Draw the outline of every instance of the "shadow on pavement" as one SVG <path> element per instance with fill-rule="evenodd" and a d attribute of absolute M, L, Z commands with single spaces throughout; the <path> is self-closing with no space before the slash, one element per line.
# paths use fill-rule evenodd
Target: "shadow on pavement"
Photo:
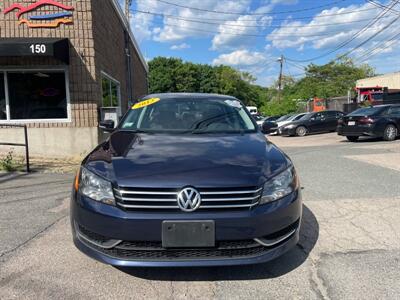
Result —
<path fill-rule="evenodd" d="M 117 268 L 121 271 L 130 275 L 141 278 L 150 280 L 173 281 L 213 281 L 236 280 L 250 280 L 265 279 L 279 277 L 290 272 L 303 264 L 314 247 L 318 239 L 319 233 L 319 224 L 314 214 L 303 204 L 303 217 L 300 234 L 300 241 L 294 248 L 282 256 L 272 261 L 263 264 L 243 266 L 221 267 L 177 268 Z"/>
<path fill-rule="evenodd" d="M 387 144 L 387 141 L 385 141 L 381 138 L 373 137 L 362 136 L 364 137 L 360 137 L 357 141 L 353 142 L 348 141 L 344 136 L 344 139 L 339 142 L 343 143 L 348 143 L 352 144 L 363 143 L 382 142 L 386 142 Z M 399 136 L 395 141 L 399 141 L 400 140 Z"/>
<path fill-rule="evenodd" d="M 21 177 L 26 176 L 29 174 L 27 173 L 0 173 L 0 183 L 4 183 Z"/>

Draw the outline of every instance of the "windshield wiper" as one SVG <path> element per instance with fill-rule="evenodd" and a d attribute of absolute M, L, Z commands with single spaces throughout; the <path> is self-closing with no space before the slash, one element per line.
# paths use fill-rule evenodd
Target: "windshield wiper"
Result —
<path fill-rule="evenodd" d="M 206 123 L 206 127 L 218 120 L 224 117 L 229 116 L 237 113 L 235 112 L 229 112 L 231 113 L 226 113 L 213 116 L 206 119 L 201 120 L 196 123 L 195 123 L 190 127 L 193 127 L 193 130 L 197 130 L 203 123 Z M 210 123 L 207 123 L 208 122 Z"/>
<path fill-rule="evenodd" d="M 124 131 L 134 133 L 139 133 L 150 134 L 154 134 L 154 132 L 152 131 L 148 131 L 140 129 L 120 129 L 120 131 Z"/>

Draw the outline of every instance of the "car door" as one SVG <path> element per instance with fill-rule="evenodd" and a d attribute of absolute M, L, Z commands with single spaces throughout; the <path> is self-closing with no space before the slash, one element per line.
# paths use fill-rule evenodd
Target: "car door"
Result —
<path fill-rule="evenodd" d="M 338 120 L 343 114 L 339 112 L 335 111 L 327 111 L 325 120 L 326 124 L 325 128 L 323 128 L 323 131 L 335 131 L 337 127 Z"/>
<path fill-rule="evenodd" d="M 309 121 L 307 125 L 308 129 L 308 132 L 319 132 L 323 126 L 324 119 L 323 117 L 323 113 L 321 112 L 317 113 L 316 113 L 310 117 Z"/>
<path fill-rule="evenodd" d="M 400 131 L 400 106 L 392 106 L 388 111 L 388 116 L 395 122 L 396 122 L 397 127 Z"/>

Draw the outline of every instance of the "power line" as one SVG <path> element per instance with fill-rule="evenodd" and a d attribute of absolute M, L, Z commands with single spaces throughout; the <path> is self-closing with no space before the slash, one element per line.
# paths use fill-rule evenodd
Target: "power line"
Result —
<path fill-rule="evenodd" d="M 370 19 L 363 19 L 355 21 L 340 22 L 334 23 L 327 23 L 311 25 L 294 25 L 290 26 L 286 25 L 280 25 L 276 24 L 272 25 L 253 25 L 233 24 L 214 22 L 209 22 L 206 20 L 219 21 L 217 20 L 224 21 L 221 19 L 211 19 L 191 18 L 187 18 L 179 16 L 169 14 L 161 13 L 132 9 L 131 12 L 132 12 L 157 16 L 169 19 L 174 19 L 182 21 L 196 23 L 214 25 L 221 25 L 230 27 L 251 28 L 266 28 L 270 27 L 283 28 L 296 28 L 313 27 L 330 26 L 334 26 L 346 24 L 360 23 L 363 22 L 372 20 Z M 234 22 L 238 20 L 227 20 L 224 22 Z M 254 19 L 252 22 L 261 21 L 258 19 Z M 240 20 L 240 22 L 245 21 L 250 21 L 248 20 Z M 385 17 L 390 17 L 389 15 Z"/>
<path fill-rule="evenodd" d="M 399 40 L 396 38 L 400 37 L 400 33 L 398 33 L 396 34 L 388 39 L 389 40 L 384 41 L 376 46 L 365 51 L 364 54 L 363 54 L 355 59 L 357 63 L 358 62 L 362 62 L 379 53 L 386 49 L 385 48 L 385 47 L 390 46 Z M 387 45 L 388 42 L 392 42 L 388 44 Z"/>
<path fill-rule="evenodd" d="M 377 51 L 373 53 L 372 53 L 366 57 L 361 60 L 358 61 L 358 63 L 361 63 L 365 61 L 378 54 L 385 50 L 385 48 L 382 48 Z M 386 47 L 390 47 L 391 46 L 400 40 L 397 39 L 392 40 L 389 44 L 387 44 L 383 45 Z M 400 37 L 400 33 L 396 35 L 396 37 Z"/>
<path fill-rule="evenodd" d="M 291 65 L 303 71 L 307 68 L 306 67 L 296 63 L 290 61 L 286 61 L 286 63 Z"/>
<path fill-rule="evenodd" d="M 333 31 L 316 34 L 303 35 L 303 34 L 267 34 L 268 33 L 262 34 L 255 34 L 236 32 L 230 32 L 211 30 L 207 30 L 199 28 L 185 26 L 179 25 L 181 24 L 165 23 L 167 22 L 162 23 L 152 20 L 151 23 L 159 24 L 161 25 L 174 27 L 190 31 L 198 32 L 202 32 L 215 34 L 230 35 L 237 36 L 260 37 L 264 38 L 267 36 L 272 37 L 276 40 L 283 39 L 285 39 L 289 37 L 318 37 L 327 36 L 339 33 L 340 31 Z"/>
<path fill-rule="evenodd" d="M 393 20 L 385 26 L 380 30 L 375 33 L 370 37 L 365 40 L 352 49 L 341 55 L 337 58 L 339 59 L 348 55 L 361 47 L 378 35 L 382 32 L 388 28 L 393 24 L 400 19 L 400 16 L 399 16 Z"/>
<path fill-rule="evenodd" d="M 188 6 L 167 1 L 163 0 L 153 0 L 155 1 L 169 5 L 177 7 L 182 8 L 198 11 L 210 13 L 222 14 L 235 15 L 243 15 L 243 13 L 237 12 L 220 11 L 207 9 L 204 9 L 196 7 Z M 314 10 L 330 6 L 343 2 L 347 1 L 349 0 L 338 0 L 330 3 L 309 8 L 306 8 L 294 10 L 283 11 L 264 13 L 249 13 L 246 15 L 270 15 L 283 14 L 301 12 L 307 11 Z"/>
<path fill-rule="evenodd" d="M 289 21 L 290 20 L 302 20 L 318 18 L 334 17 L 337 16 L 346 15 L 363 12 L 366 11 L 376 10 L 378 8 L 373 7 L 371 8 L 367 8 L 363 9 L 353 10 L 345 12 L 340 12 L 329 14 L 320 15 L 312 16 L 294 17 L 290 17 Z M 224 19 L 208 18 L 209 19 L 202 18 L 193 18 L 191 19 L 214 21 L 237 21 L 235 20 Z M 237 16 L 250 16 L 255 14 L 247 13 L 237 13 L 236 17 Z M 284 21 L 289 19 L 285 17 L 286 18 L 274 18 L 274 21 Z M 248 20 L 243 20 L 243 22 L 252 22 L 257 20 L 259 19 L 246 19 Z M 266 14 L 260 14 L 261 16 Z M 152 0 L 155 1 L 159 1 L 157 0 Z"/>
<path fill-rule="evenodd" d="M 361 29 L 350 37 L 350 38 L 336 46 L 335 48 L 327 52 L 309 59 L 298 60 L 289 58 L 285 58 L 288 60 L 294 62 L 308 62 L 325 57 L 339 50 L 347 45 L 353 41 L 361 34 L 374 25 L 385 15 L 389 12 L 389 10 L 395 6 L 399 1 L 397 0 L 398 1 L 393 1 L 393 2 L 390 7 L 385 7 L 385 9 L 377 16 Z"/>

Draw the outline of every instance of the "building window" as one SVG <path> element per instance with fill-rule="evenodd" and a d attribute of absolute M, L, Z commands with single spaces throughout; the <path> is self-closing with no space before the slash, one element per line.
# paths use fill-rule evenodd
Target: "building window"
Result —
<path fill-rule="evenodd" d="M 119 107 L 120 105 L 120 86 L 119 82 L 118 82 L 107 75 L 103 73 L 102 76 L 102 95 L 103 93 L 102 102 L 102 107 Z"/>
<path fill-rule="evenodd" d="M 67 89 L 66 76 L 64 71 L 13 71 L 0 72 L 0 120 L 18 121 L 19 120 L 63 120 L 68 119 L 68 110 Z"/>

